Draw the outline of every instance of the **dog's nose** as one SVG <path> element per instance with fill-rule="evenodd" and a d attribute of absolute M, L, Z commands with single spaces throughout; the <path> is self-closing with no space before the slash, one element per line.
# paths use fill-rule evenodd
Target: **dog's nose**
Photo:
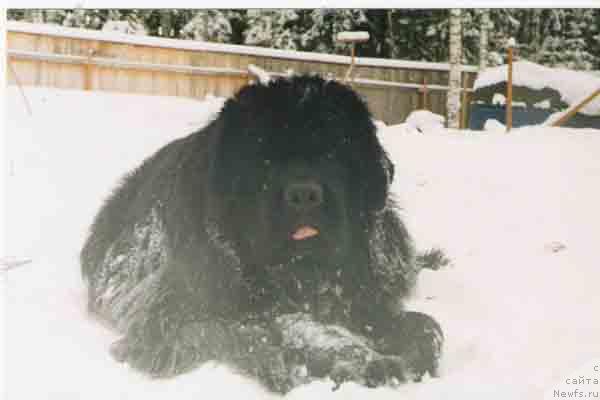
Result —
<path fill-rule="evenodd" d="M 302 183 L 293 183 L 287 186 L 284 192 L 284 200 L 288 206 L 298 211 L 306 211 L 316 207 L 323 203 L 323 188 L 320 184 L 312 182 L 304 182 Z"/>

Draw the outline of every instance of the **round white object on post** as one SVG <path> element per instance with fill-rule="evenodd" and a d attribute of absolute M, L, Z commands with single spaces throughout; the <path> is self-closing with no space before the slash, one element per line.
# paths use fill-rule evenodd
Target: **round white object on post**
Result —
<path fill-rule="evenodd" d="M 345 31 L 337 34 L 336 39 L 341 42 L 365 42 L 369 40 L 370 36 L 368 32 L 364 31 Z"/>

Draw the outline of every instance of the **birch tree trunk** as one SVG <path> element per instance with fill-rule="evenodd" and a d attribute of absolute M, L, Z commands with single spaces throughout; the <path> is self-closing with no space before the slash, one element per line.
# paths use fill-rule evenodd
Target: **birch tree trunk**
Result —
<path fill-rule="evenodd" d="M 393 10 L 389 9 L 386 14 L 388 30 L 387 29 L 386 40 L 388 41 L 389 57 L 393 59 L 399 58 L 398 46 L 395 45 L 395 36 L 393 20 Z"/>
<path fill-rule="evenodd" d="M 488 58 L 488 34 L 490 23 L 489 9 L 484 9 L 481 11 L 480 30 L 480 34 L 479 57 L 480 61 L 479 66 L 480 71 L 484 70 L 487 66 Z"/>
<path fill-rule="evenodd" d="M 461 76 L 462 36 L 461 9 L 450 9 L 449 32 L 449 56 L 450 60 L 449 83 L 449 90 L 447 96 L 447 120 L 448 128 L 459 129 L 460 125 L 460 110 Z"/>

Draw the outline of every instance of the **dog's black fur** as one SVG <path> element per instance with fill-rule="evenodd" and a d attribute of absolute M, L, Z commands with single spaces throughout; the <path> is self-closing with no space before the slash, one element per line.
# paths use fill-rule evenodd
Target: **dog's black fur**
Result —
<path fill-rule="evenodd" d="M 334 372 L 337 360 L 310 361 L 311 354 L 330 354 L 313 350 L 291 357 L 276 321 L 281 317 L 298 314 L 324 327 L 338 325 L 364 339 L 367 368 L 362 368 L 364 383 L 377 385 L 394 376 L 400 379 L 436 373 L 442 337 L 438 323 L 424 314 L 403 312 L 401 302 L 413 286 L 418 268 L 413 245 L 388 193 L 394 170 L 379 142 L 367 106 L 351 89 L 339 83 L 312 76 L 276 79 L 267 85 L 248 85 L 227 101 L 216 119 L 202 130 L 166 145 L 125 178 L 97 215 L 81 255 L 83 275 L 88 284 L 90 310 L 115 325 L 125 336 L 111 347 L 114 357 L 156 377 L 182 373 L 210 359 L 220 360 L 258 378 L 273 391 L 285 392 L 297 383 L 291 371 L 291 359 L 309 366 L 308 376 L 323 376 Z M 303 225 L 318 229 L 318 236 L 302 240 L 291 240 L 292 233 Z"/>

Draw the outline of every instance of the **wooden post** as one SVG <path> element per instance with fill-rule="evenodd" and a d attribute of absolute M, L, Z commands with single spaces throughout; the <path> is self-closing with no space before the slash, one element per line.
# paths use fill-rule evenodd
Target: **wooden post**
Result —
<path fill-rule="evenodd" d="M 344 78 L 344 82 L 348 82 L 350 80 L 354 80 L 353 76 L 352 74 L 355 63 L 355 43 L 352 43 L 351 48 L 351 63 L 348 69 Z"/>
<path fill-rule="evenodd" d="M 92 90 L 92 77 L 91 79 L 92 71 L 91 59 L 94 54 L 95 54 L 95 50 L 91 48 L 89 49 L 88 50 L 88 54 L 87 61 L 84 67 L 85 71 L 84 88 L 85 91 L 88 91 Z"/>
<path fill-rule="evenodd" d="M 424 75 L 423 78 L 422 87 L 418 89 L 421 94 L 422 105 L 422 109 L 429 110 L 428 97 L 428 93 L 429 91 L 427 85 L 427 75 Z"/>
<path fill-rule="evenodd" d="M 508 70 L 507 84 L 506 109 L 506 129 L 507 133 L 512 129 L 513 119 L 512 111 L 513 91 L 513 52 L 514 40 L 509 40 L 508 51 L 508 62 L 507 66 Z"/>
<path fill-rule="evenodd" d="M 566 122 L 576 114 L 580 110 L 589 103 L 597 97 L 600 96 L 600 89 L 597 90 L 583 100 L 583 101 L 576 105 L 571 107 L 566 114 L 556 121 L 551 124 L 551 126 L 560 126 Z"/>
<path fill-rule="evenodd" d="M 368 32 L 364 31 L 349 31 L 345 32 L 341 32 L 337 34 L 336 39 L 338 41 L 347 43 L 351 43 L 351 63 L 345 75 L 344 82 L 348 81 L 352 75 L 352 73 L 355 63 L 355 44 L 365 42 L 369 40 L 370 36 Z"/>

